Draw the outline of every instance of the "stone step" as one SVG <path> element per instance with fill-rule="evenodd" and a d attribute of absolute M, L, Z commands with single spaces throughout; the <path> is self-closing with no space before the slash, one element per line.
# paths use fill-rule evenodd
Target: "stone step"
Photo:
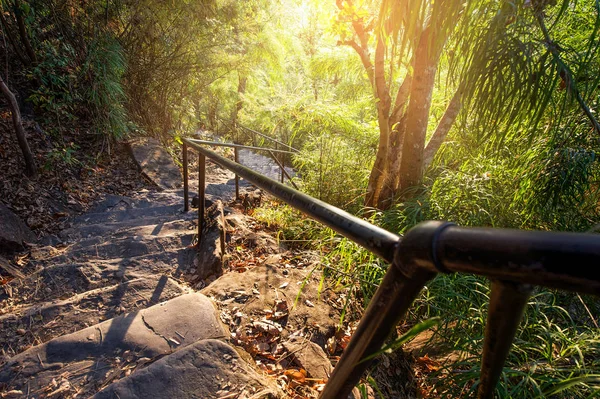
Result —
<path fill-rule="evenodd" d="M 75 394 L 79 397 L 88 397 L 117 380 L 148 365 L 154 361 L 200 340 L 225 337 L 228 333 L 220 323 L 214 306 L 209 299 L 201 294 L 195 293 L 181 296 L 149 308 L 125 314 L 110 320 L 58 338 L 32 348 L 10 359 L 0 370 L 0 384 L 4 384 L 6 391 L 17 390 L 28 393 L 29 397 L 69 397 Z"/>
<path fill-rule="evenodd" d="M 136 197 L 128 197 L 117 195 L 108 194 L 100 201 L 96 203 L 93 207 L 88 210 L 89 213 L 97 213 L 123 211 L 133 209 L 147 208 L 159 206 L 177 205 L 181 203 L 181 200 L 176 196 L 162 196 L 160 201 L 150 199 L 143 195 L 139 195 Z"/>
<path fill-rule="evenodd" d="M 110 385 L 95 395 L 92 399 L 110 399 L 117 398 L 140 399 L 161 399 L 165 398 L 192 399 L 201 398 L 205 399 L 218 398 L 272 398 L 283 397 L 283 393 L 277 388 L 273 381 L 261 376 L 242 359 L 233 347 L 219 340 L 209 339 L 199 341 L 171 355 L 164 357 L 146 368 L 137 372 Z"/>
<path fill-rule="evenodd" d="M 89 238 L 104 236 L 145 235 L 152 235 L 163 236 L 167 235 L 165 228 L 168 228 L 169 234 L 175 233 L 174 227 L 179 227 L 178 224 L 184 222 L 189 225 L 181 226 L 181 231 L 189 230 L 190 221 L 197 220 L 197 213 L 189 212 L 191 213 L 174 215 L 149 217 L 118 222 L 112 222 L 78 226 L 63 230 L 59 235 L 64 240 L 72 241 Z"/>
<path fill-rule="evenodd" d="M 40 256 L 35 259 L 38 265 L 44 266 L 59 263 L 73 261 L 93 260 L 119 258 L 127 258 L 184 248 L 192 244 L 195 236 L 194 230 L 186 230 L 182 233 L 177 235 L 160 236 L 146 235 L 125 235 L 125 237 L 95 237 L 79 241 L 55 253 L 51 253 L 47 256 Z"/>
<path fill-rule="evenodd" d="M 166 202 L 173 201 L 173 203 L 183 203 L 183 191 L 182 187 L 177 189 L 167 189 L 160 191 L 153 191 L 145 189 L 133 194 L 132 198 L 136 200 L 144 200 L 149 201 L 154 203 L 168 201 Z"/>
<path fill-rule="evenodd" d="M 72 227 L 102 223 L 119 222 L 141 218 L 160 216 L 167 216 L 181 214 L 183 210 L 183 200 L 181 204 L 167 205 L 161 205 L 145 208 L 137 208 L 107 212 L 88 213 L 75 217 L 72 222 Z"/>
<path fill-rule="evenodd" d="M 0 314 L 11 312 L 24 307 L 29 307 L 38 302 L 47 302 L 53 300 L 67 299 L 73 295 L 119 283 L 128 280 L 144 277 L 150 278 L 167 274 L 181 274 L 193 267 L 196 256 L 195 250 L 188 248 L 174 250 L 124 259 L 120 258 L 87 262 L 73 262 L 50 265 L 39 269 L 24 279 L 16 279 L 4 286 L 4 290 L 0 290 Z"/>
<path fill-rule="evenodd" d="M 166 189 L 168 190 L 157 191 L 143 190 L 133 195 L 132 199 L 142 201 L 147 201 L 156 204 L 160 203 L 163 204 L 167 204 L 172 205 L 179 204 L 183 207 L 183 199 L 184 193 L 183 189 Z"/>
<path fill-rule="evenodd" d="M 71 333 L 112 318 L 126 312 L 148 307 L 186 293 L 187 289 L 165 275 L 151 278 L 140 278 L 101 288 L 75 295 L 65 300 L 40 303 L 28 308 L 20 308 L 16 312 L 0 316 L 0 349 L 5 355 L 13 356 L 37 344 L 43 343 L 59 336 Z"/>

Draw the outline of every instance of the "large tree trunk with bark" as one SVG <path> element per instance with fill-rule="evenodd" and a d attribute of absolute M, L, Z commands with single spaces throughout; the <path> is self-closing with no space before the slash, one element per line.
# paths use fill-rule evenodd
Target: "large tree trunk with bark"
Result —
<path fill-rule="evenodd" d="M 382 2 L 378 21 L 369 25 L 360 15 L 354 15 L 350 22 L 355 34 L 354 38 L 341 40 L 338 44 L 343 44 L 352 47 L 360 57 L 371 84 L 376 102 L 377 114 L 380 135 L 376 157 L 369 179 L 364 206 L 387 210 L 396 201 L 408 197 L 407 189 L 420 183 L 424 166 L 437 150 L 444 140 L 460 109 L 460 94 L 455 95 L 456 99 L 452 100 L 425 154 L 425 142 L 436 72 L 442 50 L 451 30 L 452 22 L 460 13 L 463 6 L 457 3 L 447 7 L 446 1 L 436 2 L 436 18 L 442 22 L 446 16 L 451 16 L 444 24 L 428 21 L 422 29 L 418 29 L 410 39 L 412 48 L 409 72 L 398 89 L 392 104 L 391 87 L 394 76 L 392 67 L 389 73 L 390 83 L 386 82 L 385 60 L 388 53 L 386 41 L 398 19 L 394 20 L 398 13 L 398 3 L 393 3 L 392 8 L 388 8 L 389 4 Z M 352 0 L 336 0 L 337 7 L 343 12 L 355 12 Z M 372 60 L 369 48 L 369 34 L 375 33 L 376 44 L 374 56 Z M 395 65 L 394 56 L 391 54 L 390 65 Z"/>
<path fill-rule="evenodd" d="M 388 163 L 388 140 L 384 136 L 382 139 L 382 133 L 380 128 L 380 137 L 377 151 L 375 161 L 370 173 L 365 201 L 365 207 L 377 207 L 378 202 L 383 184 L 384 181 L 387 175 Z"/>
<path fill-rule="evenodd" d="M 12 118 L 19 146 L 23 154 L 25 165 L 26 174 L 31 177 L 35 177 L 37 174 L 37 169 L 33 155 L 27 141 L 24 129 L 23 129 L 20 112 L 16 98 L 0 76 L 0 90 L 9 102 L 9 106 L 11 110 Z"/>
<path fill-rule="evenodd" d="M 389 120 L 390 131 L 389 144 L 389 151 L 387 155 L 389 164 L 389 169 L 381 191 L 380 200 L 377 205 L 379 209 L 386 209 L 392 204 L 399 185 L 399 176 L 403 145 L 404 135 L 406 128 L 406 120 L 405 109 L 408 102 L 412 84 L 412 77 L 409 73 L 405 78 L 401 86 L 398 90 L 394 107 Z"/>
<path fill-rule="evenodd" d="M 374 65 L 371 65 L 370 60 L 366 61 L 363 58 L 363 64 L 368 71 L 372 70 L 373 72 L 369 74 L 374 90 L 374 95 L 378 100 L 377 105 L 378 120 L 380 135 L 378 149 L 375 162 L 370 175 L 365 201 L 365 206 L 370 207 L 376 207 L 379 202 L 380 194 L 389 172 L 390 132 L 390 116 L 391 100 L 388 87 L 385 78 L 385 42 L 380 31 L 377 36 Z M 366 41 L 364 38 L 364 29 L 361 27 L 359 28 L 361 40 L 366 47 Z M 368 57 L 368 52 L 364 50 L 360 58 Z"/>
<path fill-rule="evenodd" d="M 404 138 L 402 155 L 399 174 L 399 184 L 396 194 L 407 197 L 406 189 L 416 186 L 421 181 L 423 166 L 423 152 L 425 144 L 429 114 L 439 56 L 435 49 L 431 49 L 429 36 L 431 28 L 426 28 L 422 34 L 416 51 L 414 65 L 414 73 L 409 102 L 406 113 L 406 130 Z"/>

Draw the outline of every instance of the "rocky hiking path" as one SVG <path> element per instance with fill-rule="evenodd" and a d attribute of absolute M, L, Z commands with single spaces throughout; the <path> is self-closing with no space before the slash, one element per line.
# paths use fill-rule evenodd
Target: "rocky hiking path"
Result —
<path fill-rule="evenodd" d="M 210 163 L 207 168 L 207 221 L 201 244 L 197 245 L 197 211 L 184 212 L 180 173 L 167 152 L 154 141 L 131 143 L 132 153 L 145 175 L 156 184 L 157 190 L 142 190 L 130 197 L 107 195 L 87 213 L 71 219 L 70 225 L 59 233 L 57 242 L 34 246 L 20 260 L 20 277 L 0 286 L 0 397 L 42 398 L 218 398 L 317 397 L 331 370 L 331 362 L 348 341 L 349 332 L 336 330 L 345 296 L 327 289 L 319 294 L 318 257 L 284 248 L 233 200 L 233 174 Z M 254 193 L 254 188 L 243 182 L 240 191 Z M 196 190 L 197 174 L 190 177 L 191 190 Z"/>

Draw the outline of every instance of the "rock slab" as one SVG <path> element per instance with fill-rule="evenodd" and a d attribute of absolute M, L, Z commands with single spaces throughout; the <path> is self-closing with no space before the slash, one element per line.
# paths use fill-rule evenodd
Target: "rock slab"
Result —
<path fill-rule="evenodd" d="M 19 251 L 24 249 L 24 242 L 34 243 L 37 239 L 35 235 L 23 221 L 6 206 L 0 202 L 0 250 L 11 252 Z"/>
<path fill-rule="evenodd" d="M 130 151 L 134 160 L 142 172 L 146 176 L 159 187 L 163 189 L 172 189 L 182 187 L 182 177 L 178 168 L 175 164 L 171 156 L 157 140 L 149 138 L 135 141 L 129 143 Z"/>
<path fill-rule="evenodd" d="M 215 308 L 209 299 L 201 294 L 194 293 L 181 296 L 161 304 L 139 311 L 123 315 L 96 325 L 52 340 L 44 344 L 36 346 L 10 359 L 0 370 L 0 383 L 8 384 L 10 389 L 28 389 L 36 397 L 51 385 L 53 380 L 60 380 L 61 376 L 69 375 L 68 384 L 72 387 L 78 387 L 78 392 L 91 394 L 120 376 L 123 364 L 122 355 L 128 352 L 130 356 L 129 363 L 139 365 L 141 360 L 149 362 L 203 339 L 224 337 L 226 333 L 217 318 Z"/>
<path fill-rule="evenodd" d="M 333 369 L 328 357 L 320 346 L 302 337 L 292 337 L 282 345 L 294 356 L 294 363 L 303 368 L 308 372 L 311 377 L 325 380 L 329 379 Z"/>
<path fill-rule="evenodd" d="M 224 342 L 216 340 L 202 340 L 154 363 L 148 367 L 114 383 L 95 395 L 92 399 L 110 399 L 114 398 L 147 399 L 177 398 L 181 399 L 194 398 L 275 398 L 280 396 L 270 382 L 259 375 L 244 362 L 233 348 Z"/>

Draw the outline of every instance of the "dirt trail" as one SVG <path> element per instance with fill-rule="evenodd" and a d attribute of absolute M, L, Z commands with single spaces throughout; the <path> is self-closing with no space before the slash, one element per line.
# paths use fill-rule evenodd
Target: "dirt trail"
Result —
<path fill-rule="evenodd" d="M 33 247 L 22 270 L 26 277 L 7 283 L 0 292 L 0 394 L 4 397 L 58 398 L 85 397 L 153 397 L 254 398 L 303 396 L 316 397 L 331 369 L 331 354 L 324 352 L 328 344 L 344 337 L 334 335 L 343 299 L 333 292 L 316 292 L 320 276 L 315 268 L 318 260 L 282 247 L 233 201 L 233 174 L 210 164 L 207 171 L 208 222 L 198 245 L 196 211 L 183 212 L 183 198 L 177 168 L 168 167 L 171 180 L 156 182 L 162 190 L 142 190 L 130 197 L 107 195 L 86 214 L 73 218 L 59 235 L 62 245 Z M 154 143 L 145 142 L 133 151 L 148 177 L 165 167 L 166 152 Z M 243 162 L 263 162 L 268 158 L 251 155 L 241 157 Z M 242 192 L 255 190 L 242 181 Z M 153 157 L 159 160 L 160 169 L 153 162 Z"/>

